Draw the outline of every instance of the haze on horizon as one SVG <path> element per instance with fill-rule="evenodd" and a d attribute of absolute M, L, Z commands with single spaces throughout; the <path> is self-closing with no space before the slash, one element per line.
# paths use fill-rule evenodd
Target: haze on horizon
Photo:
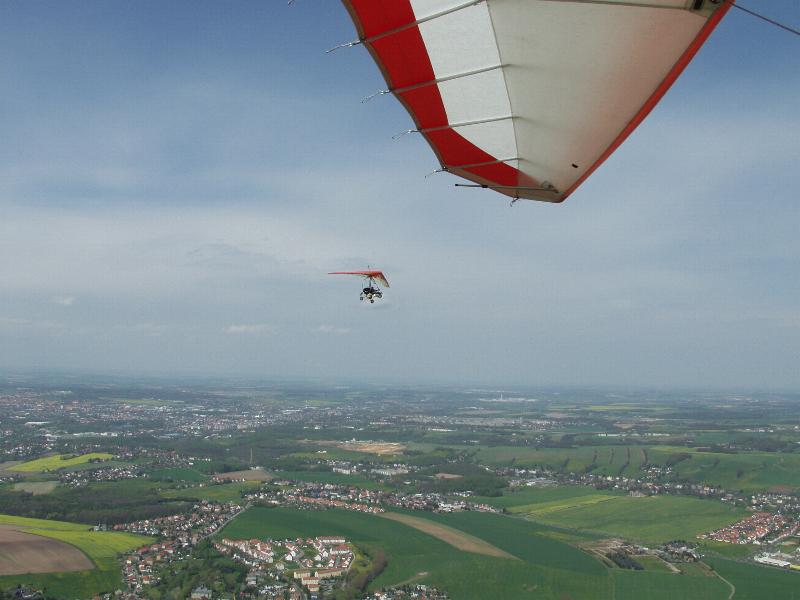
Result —
<path fill-rule="evenodd" d="M 440 381 L 771 388 L 800 389 L 800 252 L 798 39 L 732 10 L 660 105 L 608 162 L 562 205 L 522 202 L 509 209 L 506 198 L 486 191 L 455 189 L 449 175 L 424 176 L 438 166 L 425 141 L 412 135 L 392 140 L 411 120 L 391 96 L 359 102 L 385 85 L 368 54 L 358 47 L 326 55 L 324 50 L 355 36 L 341 3 L 186 2 L 107 3 L 7 3 L 0 10 L 0 73 L 4 86 L 0 128 L 0 369 L 28 369 Z M 365 307 L 358 302 L 359 282 L 325 275 L 332 270 L 369 266 L 383 268 L 392 285 L 381 304 Z M 800 24 L 800 7 L 791 0 L 776 0 L 761 8 L 779 21 Z"/>

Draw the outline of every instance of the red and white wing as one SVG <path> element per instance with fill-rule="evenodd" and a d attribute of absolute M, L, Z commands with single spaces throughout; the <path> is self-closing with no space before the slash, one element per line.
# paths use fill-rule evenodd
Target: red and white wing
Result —
<path fill-rule="evenodd" d="M 333 272 L 328 274 L 349 275 L 357 275 L 362 277 L 375 279 L 377 281 L 386 288 L 390 288 L 388 281 L 382 271 L 374 270 L 365 270 L 361 271 L 355 271 Z"/>
<path fill-rule="evenodd" d="M 512 197 L 558 202 L 567 198 L 635 129 L 674 82 L 730 7 L 726 0 L 344 0 L 362 40 L 381 69 L 391 91 L 401 101 L 447 171 Z"/>

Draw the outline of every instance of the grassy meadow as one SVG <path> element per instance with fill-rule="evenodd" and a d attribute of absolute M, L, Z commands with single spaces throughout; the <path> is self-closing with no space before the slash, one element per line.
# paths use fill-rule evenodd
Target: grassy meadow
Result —
<path fill-rule="evenodd" d="M 766 452 L 749 451 L 740 453 L 712 452 L 684 446 L 607 444 L 557 448 L 544 448 L 513 446 L 481 446 L 476 450 L 475 459 L 484 464 L 501 466 L 510 465 L 527 468 L 542 466 L 566 473 L 579 473 L 590 472 L 598 475 L 637 477 L 647 465 L 669 466 L 675 479 L 718 486 L 733 490 L 755 491 L 764 490 L 783 491 L 800 490 L 800 453 Z M 435 446 L 424 443 L 410 444 L 410 448 L 419 451 L 431 451 Z M 471 450 L 466 446 L 451 446 L 458 450 Z"/>
<path fill-rule="evenodd" d="M 729 600 L 730 588 L 720 579 L 712 574 L 705 575 L 700 573 L 689 574 L 678 574 L 654 571 L 634 571 L 619 569 L 612 570 L 614 585 L 614 600 Z"/>
<path fill-rule="evenodd" d="M 556 501 L 578 499 L 585 496 L 592 496 L 598 493 L 594 488 L 586 486 L 570 485 L 556 485 L 558 486 L 528 487 L 504 490 L 503 495 L 498 497 L 475 497 L 474 501 L 483 502 L 499 508 L 505 508 L 510 511 L 519 506 L 553 502 Z M 611 491 L 603 491 L 603 494 L 613 494 L 622 495 Z"/>
<path fill-rule="evenodd" d="M 60 482 L 56 481 L 26 481 L 24 482 L 20 482 L 13 484 L 12 489 L 15 491 L 21 491 L 37 495 L 49 494 L 57 488 Z"/>
<path fill-rule="evenodd" d="M 161 496 L 168 499 L 180 499 L 203 500 L 222 502 L 241 502 L 242 493 L 258 490 L 263 482 L 255 481 L 247 481 L 245 482 L 239 482 L 219 484 L 212 484 L 180 489 L 169 489 L 161 491 Z"/>
<path fill-rule="evenodd" d="M 767 568 L 721 558 L 712 558 L 707 560 L 717 573 L 735 587 L 735 593 L 732 600 L 800 600 L 800 572 L 787 571 L 774 568 Z"/>
<path fill-rule="evenodd" d="M 614 536 L 651 543 L 663 542 L 673 539 L 694 539 L 697 534 L 721 527 L 747 516 L 745 509 L 735 508 L 718 501 L 678 496 L 658 496 L 638 498 L 607 490 L 599 491 L 589 487 L 561 485 L 538 488 L 525 488 L 507 492 L 499 498 L 480 498 L 480 500 L 505 509 L 511 514 L 554 527 L 576 531 L 581 534 L 592 533 L 599 535 Z M 727 550 L 727 544 L 721 551 Z"/>
<path fill-rule="evenodd" d="M 649 543 L 660 543 L 675 539 L 692 540 L 700 533 L 724 526 L 743 518 L 747 513 L 744 509 L 732 507 L 717 501 L 675 496 L 631 497 L 597 493 L 573 498 L 512 507 L 510 511 L 544 524 L 580 531 L 589 531 Z"/>
<path fill-rule="evenodd" d="M 195 469 L 187 468 L 173 467 L 154 470 L 147 475 L 151 480 L 158 481 L 190 482 L 195 483 L 208 480 L 208 476 Z"/>

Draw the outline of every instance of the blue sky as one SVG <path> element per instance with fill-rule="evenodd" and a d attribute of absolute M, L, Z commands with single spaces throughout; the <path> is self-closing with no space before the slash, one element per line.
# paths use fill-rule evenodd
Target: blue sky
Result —
<path fill-rule="evenodd" d="M 411 125 L 407 114 L 392 97 L 360 100 L 385 85 L 370 57 L 361 47 L 325 54 L 325 49 L 355 37 L 349 17 L 337 1 L 262 2 L 0 2 L 0 329 L 0 367 L 140 372 L 494 382 L 772 388 L 800 388 L 800 218 L 798 160 L 800 156 L 800 43 L 797 38 L 733 9 L 660 105 L 626 143 L 565 204 L 509 203 L 489 191 L 455 189 L 450 175 L 424 176 L 438 166 L 431 151 L 419 137 L 391 138 Z M 393 284 L 381 306 L 365 307 L 358 302 L 358 282 L 327 276 L 327 270 L 381 266 Z M 800 5 L 793 0 L 743 4 L 795 25 L 800 24 Z"/>

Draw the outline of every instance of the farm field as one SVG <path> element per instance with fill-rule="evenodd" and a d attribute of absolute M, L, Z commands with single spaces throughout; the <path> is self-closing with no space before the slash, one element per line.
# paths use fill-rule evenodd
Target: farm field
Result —
<path fill-rule="evenodd" d="M 644 570 L 669 573 L 673 573 L 674 571 L 670 565 L 657 556 L 638 556 L 634 557 L 636 561 L 646 569 Z"/>
<path fill-rule="evenodd" d="M 706 452 L 689 447 L 662 445 L 589 445 L 570 448 L 544 448 L 509 446 L 482 446 L 477 450 L 476 459 L 485 464 L 525 467 L 544 466 L 558 471 L 578 473 L 589 472 L 599 475 L 622 476 L 637 476 L 645 465 L 671 466 L 675 479 L 720 486 L 734 490 L 755 491 L 759 490 L 782 491 L 800 490 L 800 453 L 761 452 L 751 451 L 740 453 Z M 410 444 L 413 450 L 428 451 L 436 447 L 426 443 Z M 447 445 L 464 451 L 470 447 Z"/>
<path fill-rule="evenodd" d="M 261 485 L 261 481 L 247 481 L 245 482 L 205 485 L 181 489 L 175 489 L 165 490 L 160 493 L 162 497 L 170 499 L 185 499 L 204 500 L 222 502 L 240 502 L 242 492 L 252 491 L 258 489 Z"/>
<path fill-rule="evenodd" d="M 87 463 L 91 460 L 100 460 L 104 461 L 113 458 L 113 455 L 106 453 L 88 453 L 83 455 L 65 458 L 70 455 L 57 455 L 45 457 L 22 463 L 9 468 L 8 470 L 14 472 L 38 472 L 51 471 Z"/>
<path fill-rule="evenodd" d="M 694 539 L 697 534 L 727 525 L 746 516 L 745 509 L 735 509 L 720 502 L 685 497 L 661 496 L 636 498 L 628 496 L 605 497 L 600 494 L 546 503 L 520 506 L 511 509 L 533 520 L 549 525 L 581 531 L 590 531 L 650 543 L 664 542 L 673 539 Z"/>
<path fill-rule="evenodd" d="M 209 478 L 202 473 L 194 469 L 175 467 L 173 468 L 166 468 L 155 470 L 149 473 L 149 478 L 155 481 L 177 481 L 198 482 L 205 481 Z"/>
<path fill-rule="evenodd" d="M 565 472 L 590 472 L 606 475 L 634 475 L 647 459 L 642 447 L 630 446 L 609 445 L 607 446 L 584 446 L 573 448 L 523 448 L 512 446 L 483 447 L 478 451 L 477 460 L 491 464 L 506 464 L 513 459 L 515 465 L 522 467 L 531 467 L 542 465 Z"/>
<path fill-rule="evenodd" d="M 55 490 L 58 485 L 58 481 L 43 481 L 39 482 L 23 482 L 15 483 L 12 489 L 15 491 L 20 491 L 30 493 L 34 495 L 39 495 L 48 494 L 54 490 Z"/>
<path fill-rule="evenodd" d="M 79 598 L 88 597 L 103 591 L 112 591 L 120 586 L 120 572 L 116 557 L 120 553 L 137 547 L 149 541 L 147 537 L 117 532 L 92 532 L 87 525 L 66 522 L 24 518 L 7 515 L 0 515 L 0 528 L 38 536 L 67 544 L 77 549 L 87 557 L 88 568 L 79 571 L 69 572 L 8 575 L 0 577 L 0 587 L 9 587 L 19 584 L 28 584 L 47 589 L 53 596 L 67 598 Z"/>
<path fill-rule="evenodd" d="M 620 569 L 613 569 L 615 600 L 675 600 L 679 599 L 694 600 L 727 600 L 731 590 L 722 580 L 715 576 L 698 574 L 689 576 L 671 573 L 651 571 L 632 571 Z M 734 600 L 739 600 L 737 595 Z"/>
<path fill-rule="evenodd" d="M 249 469 L 237 471 L 232 471 L 221 473 L 214 474 L 215 479 L 233 481 L 237 480 L 256 481 L 262 482 L 271 480 L 274 476 L 270 473 L 260 468 L 258 469 Z"/>
<path fill-rule="evenodd" d="M 406 513 L 387 512 L 380 515 L 381 517 L 396 521 L 423 532 L 443 541 L 460 550 L 473 553 L 506 558 L 515 558 L 514 556 L 481 539 L 454 528 Z"/>
<path fill-rule="evenodd" d="M 712 484 L 735 490 L 765 490 L 788 491 L 800 488 L 800 454 L 790 454 L 778 452 L 762 452 L 750 451 L 743 453 L 727 453 L 699 451 L 695 449 L 676 446 L 656 446 L 648 449 L 650 462 L 654 464 L 666 464 L 668 460 L 687 457 L 673 465 L 674 477 L 692 481 Z"/>
<path fill-rule="evenodd" d="M 388 562 L 386 570 L 373 582 L 372 587 L 377 588 L 413 579 L 417 582 L 438 585 L 450 590 L 454 600 L 476 600 L 494 597 L 513 598 L 531 598 L 531 590 L 536 589 L 539 599 L 560 600 L 568 596 L 574 600 L 610 600 L 610 580 L 604 567 L 598 562 L 573 547 L 536 534 L 537 525 L 517 522 L 505 517 L 475 513 L 474 517 L 495 517 L 487 529 L 499 524 L 509 527 L 487 542 L 522 559 L 494 557 L 465 552 L 427 534 L 398 522 L 372 515 L 340 510 L 314 511 L 256 507 L 250 509 L 227 526 L 220 535 L 233 538 L 268 537 L 287 537 L 338 534 L 366 547 L 379 546 L 386 551 Z M 476 531 L 466 531 L 457 522 L 435 521 L 477 537 Z M 500 536 L 506 541 L 510 534 L 518 539 L 508 547 L 498 543 Z M 541 564 L 531 559 L 533 554 L 541 558 Z M 482 533 L 483 527 L 478 525 L 477 531 Z"/>
<path fill-rule="evenodd" d="M 79 571 L 92 569 L 94 565 L 85 554 L 75 547 L 63 542 L 49 538 L 24 532 L 7 525 L 0 527 L 0 576 L 28 573 L 37 573 Z"/>
<path fill-rule="evenodd" d="M 620 496 L 598 493 L 584 495 L 547 502 L 541 502 L 510 507 L 508 510 L 511 514 L 521 513 L 529 515 L 533 517 L 544 517 L 548 514 L 562 511 L 567 509 L 584 508 L 604 502 L 620 498 Z"/>
<path fill-rule="evenodd" d="M 511 490 L 504 490 L 503 495 L 499 497 L 475 497 L 475 502 L 482 502 L 500 508 L 506 508 L 510 510 L 514 507 L 522 505 L 531 505 L 556 501 L 566 499 L 575 499 L 585 496 L 590 496 L 598 493 L 595 489 L 587 486 L 569 485 L 556 485 L 543 487 L 528 487 Z M 614 492 L 604 490 L 602 494 L 613 494 Z"/>
<path fill-rule="evenodd" d="M 695 572 L 684 575 L 669 573 L 659 569 L 638 572 L 607 568 L 590 555 L 556 539 L 550 527 L 501 515 L 473 512 L 445 514 L 398 511 L 392 517 L 407 516 L 416 520 L 414 529 L 385 517 L 340 510 L 316 511 L 255 507 L 238 517 L 219 535 L 233 538 L 270 537 L 274 538 L 337 534 L 366 547 L 381 546 L 387 553 L 388 567 L 372 584 L 373 589 L 409 580 L 439 586 L 449 591 L 453 600 L 540 598 L 548 600 L 651 600 L 664 600 L 678 598 L 689 600 L 726 600 L 729 589 L 719 578 Z M 464 552 L 420 530 L 426 528 L 425 520 L 482 541 L 516 558 L 505 558 Z"/>
<path fill-rule="evenodd" d="M 713 558 L 706 561 L 714 568 L 717 573 L 731 583 L 737 589 L 732 600 L 800 600 L 800 573 L 781 570 L 776 568 L 761 567 L 756 565 L 737 562 L 720 558 Z"/>
<path fill-rule="evenodd" d="M 406 448 L 406 445 L 394 442 L 361 442 L 352 440 L 348 441 L 332 440 L 316 440 L 312 442 L 315 445 L 339 448 L 346 451 L 380 455 L 401 455 Z"/>
<path fill-rule="evenodd" d="M 701 544 L 706 551 L 725 558 L 736 559 L 743 559 L 757 552 L 758 546 L 751 544 L 731 544 L 710 540 L 703 540 Z"/>
<path fill-rule="evenodd" d="M 275 478 L 281 479 L 283 478 L 303 482 L 317 482 L 330 483 L 342 485 L 353 485 L 362 487 L 366 489 L 374 489 L 380 487 L 378 483 L 360 475 L 350 475 L 328 471 L 277 471 L 272 473 Z"/>

